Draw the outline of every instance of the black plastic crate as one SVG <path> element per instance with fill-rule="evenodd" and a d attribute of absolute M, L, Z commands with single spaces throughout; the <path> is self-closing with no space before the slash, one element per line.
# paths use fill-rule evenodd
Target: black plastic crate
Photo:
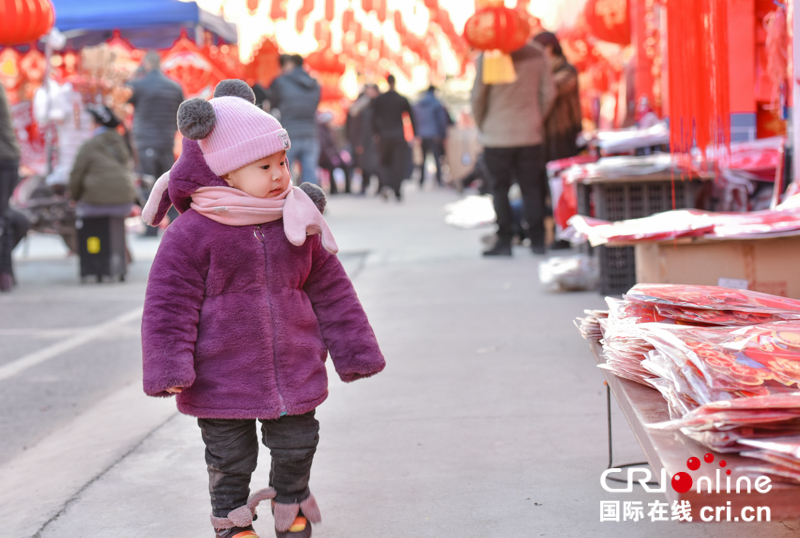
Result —
<path fill-rule="evenodd" d="M 124 280 L 127 268 L 126 257 L 126 243 L 124 218 L 114 217 L 84 217 L 77 219 L 76 224 L 78 239 L 80 263 L 80 275 L 82 279 L 88 276 L 95 276 L 98 281 L 107 276 Z"/>
<path fill-rule="evenodd" d="M 674 209 L 694 208 L 697 204 L 697 198 L 703 185 L 702 181 L 677 179 L 673 181 L 656 181 L 601 183 L 579 186 L 578 193 L 578 212 L 587 215 L 593 204 L 596 218 L 609 221 L 615 221 L 645 217 L 657 213 Z M 635 247 L 602 247 L 596 248 L 600 272 L 600 293 L 604 295 L 617 295 L 627 292 L 636 282 Z"/>

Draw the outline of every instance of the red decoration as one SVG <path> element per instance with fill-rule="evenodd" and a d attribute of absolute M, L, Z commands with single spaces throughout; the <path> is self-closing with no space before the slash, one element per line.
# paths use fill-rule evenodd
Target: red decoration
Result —
<path fill-rule="evenodd" d="M 280 72 L 279 63 L 279 53 L 278 48 L 275 42 L 264 36 L 255 49 L 251 62 L 244 66 L 245 77 L 249 81 L 257 82 L 264 87 L 268 87 L 272 81 Z"/>
<path fill-rule="evenodd" d="M 345 33 L 349 32 L 352 28 L 354 20 L 354 12 L 352 9 L 348 9 L 343 12 L 342 17 L 342 28 Z"/>
<path fill-rule="evenodd" d="M 325 0 L 325 19 L 330 22 L 334 20 L 335 14 L 335 0 Z"/>
<path fill-rule="evenodd" d="M 54 11 L 50 0 L 0 0 L 0 37 L 0 45 L 16 45 L 34 42 L 51 30 L 54 20 Z"/>
<path fill-rule="evenodd" d="M 259 4 L 259 0 L 247 0 L 246 2 L 246 6 L 250 14 L 253 15 L 257 11 Z"/>
<path fill-rule="evenodd" d="M 326 47 L 309 54 L 305 61 L 309 69 L 318 73 L 331 73 L 339 75 L 343 75 L 346 69 L 345 64 L 341 62 L 338 55 L 333 52 L 330 48 Z"/>
<path fill-rule="evenodd" d="M 297 33 L 302 33 L 304 29 L 306 20 L 309 15 L 313 12 L 314 6 L 314 0 L 304 0 L 301 6 L 298 10 L 296 14 L 296 25 L 295 25 Z"/>
<path fill-rule="evenodd" d="M 375 0 L 376 4 L 375 8 L 377 19 L 381 22 L 385 22 L 387 15 L 387 0 Z"/>
<path fill-rule="evenodd" d="M 728 3 L 715 0 L 670 0 L 667 4 L 667 65 L 665 71 L 669 74 L 667 114 L 670 118 L 670 145 L 673 152 L 687 155 L 694 146 L 704 152 L 711 145 L 728 144 L 730 140 L 730 120 L 728 52 Z"/>
<path fill-rule="evenodd" d="M 584 9 L 585 18 L 592 34 L 601 40 L 619 44 L 626 45 L 631 42 L 631 25 L 629 13 L 629 0 L 589 0 Z"/>
<path fill-rule="evenodd" d="M 287 0 L 272 0 L 272 2 L 269 16 L 271 20 L 283 20 L 287 18 L 287 10 L 285 4 Z"/>
<path fill-rule="evenodd" d="M 464 36 L 469 44 L 480 50 L 500 50 L 507 53 L 515 51 L 522 47 L 529 38 L 530 28 L 526 17 L 521 13 L 515 10 L 507 8 L 502 6 L 488 6 L 479 10 L 467 20 L 464 30 Z"/>
<path fill-rule="evenodd" d="M 362 0 L 361 3 L 363 11 L 367 13 L 371 12 L 374 8 L 373 0 Z"/>

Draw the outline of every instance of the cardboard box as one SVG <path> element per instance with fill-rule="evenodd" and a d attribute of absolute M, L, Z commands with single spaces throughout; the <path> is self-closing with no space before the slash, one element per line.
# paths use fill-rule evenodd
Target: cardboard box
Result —
<path fill-rule="evenodd" d="M 721 285 L 728 287 L 742 287 L 746 283 L 747 289 L 796 299 L 800 299 L 800 236 L 742 240 L 699 240 L 688 242 L 637 243 L 635 247 L 636 277 L 638 283 L 665 283 L 674 284 Z"/>

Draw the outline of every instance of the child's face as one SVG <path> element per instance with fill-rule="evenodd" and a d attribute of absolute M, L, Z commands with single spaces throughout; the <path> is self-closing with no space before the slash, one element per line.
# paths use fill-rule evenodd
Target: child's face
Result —
<path fill-rule="evenodd" d="M 271 155 L 226 174 L 223 178 L 230 186 L 253 196 L 261 198 L 273 198 L 279 195 L 288 188 L 291 181 L 291 177 L 285 150 Z"/>

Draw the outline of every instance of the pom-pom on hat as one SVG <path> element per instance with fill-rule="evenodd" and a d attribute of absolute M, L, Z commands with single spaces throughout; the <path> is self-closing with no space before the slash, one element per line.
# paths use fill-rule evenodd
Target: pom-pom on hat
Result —
<path fill-rule="evenodd" d="M 198 141 L 208 167 L 217 175 L 221 176 L 275 153 L 289 149 L 291 145 L 288 133 L 274 117 L 254 105 L 255 97 L 252 91 L 246 83 L 237 79 L 231 79 L 219 82 L 214 93 L 214 98 L 209 101 L 197 98 L 187 100 L 182 103 L 178 111 L 178 127 L 184 137 Z"/>

